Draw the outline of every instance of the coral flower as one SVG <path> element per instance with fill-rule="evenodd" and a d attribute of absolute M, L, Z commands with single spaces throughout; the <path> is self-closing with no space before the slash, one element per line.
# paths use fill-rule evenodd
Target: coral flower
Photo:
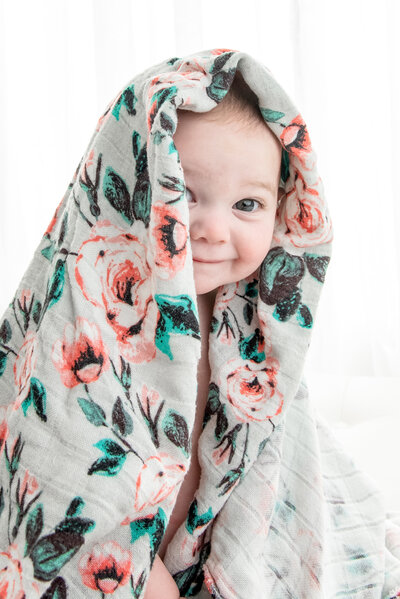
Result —
<path fill-rule="evenodd" d="M 8 551 L 0 553 L 0 597 L 6 599 L 24 599 L 26 596 L 23 586 L 22 573 L 21 559 L 18 552 L 18 546 L 15 544 L 9 546 Z"/>
<path fill-rule="evenodd" d="M 167 453 L 162 453 L 157 456 L 152 456 L 145 461 L 138 476 L 136 485 L 135 510 L 140 511 L 150 505 L 154 505 L 162 501 L 168 497 L 173 501 L 178 490 L 179 484 L 182 480 L 185 474 L 186 469 L 184 464 L 176 463 Z"/>
<path fill-rule="evenodd" d="M 52 356 L 53 363 L 59 372 L 63 383 L 66 387 L 71 388 L 81 383 L 89 384 L 95 381 L 100 377 L 101 373 L 109 368 L 109 362 L 107 352 L 104 346 L 98 326 L 94 323 L 90 323 L 84 318 L 78 317 L 75 324 L 67 324 L 64 331 L 64 337 L 56 341 L 53 347 Z"/>
<path fill-rule="evenodd" d="M 256 421 L 262 422 L 280 413 L 283 404 L 282 395 L 277 388 L 277 376 L 279 368 L 279 362 L 271 357 L 267 362 L 268 366 L 249 361 L 243 362 L 237 358 L 227 362 L 221 372 L 220 381 L 220 390 L 227 398 L 238 420 L 244 422 Z"/>
<path fill-rule="evenodd" d="M 86 298 L 94 305 L 104 310 L 108 322 L 116 334 L 119 351 L 127 361 L 139 363 L 151 361 L 155 354 L 155 332 L 158 316 L 157 304 L 153 299 L 151 273 L 146 257 L 147 249 L 137 238 L 106 221 L 97 223 L 91 230 L 90 238 L 82 244 L 76 263 L 75 273 L 77 282 Z"/>
<path fill-rule="evenodd" d="M 105 594 L 111 594 L 115 592 L 119 586 L 123 586 L 128 582 L 132 569 L 132 556 L 129 550 L 123 550 L 119 544 L 114 541 L 110 541 L 103 544 L 96 544 L 93 548 L 92 552 L 84 554 L 79 563 L 79 571 L 81 575 L 83 583 L 88 587 L 94 590 L 99 590 Z"/>
<path fill-rule="evenodd" d="M 177 210 L 171 206 L 163 204 L 162 202 L 156 202 L 153 208 L 154 218 L 154 226 L 152 231 L 156 246 L 155 253 L 155 262 L 158 269 L 158 273 L 161 278 L 172 278 L 177 272 L 183 268 L 185 262 L 187 251 L 186 242 L 187 244 L 188 233 L 186 227 L 179 219 L 179 214 Z"/>

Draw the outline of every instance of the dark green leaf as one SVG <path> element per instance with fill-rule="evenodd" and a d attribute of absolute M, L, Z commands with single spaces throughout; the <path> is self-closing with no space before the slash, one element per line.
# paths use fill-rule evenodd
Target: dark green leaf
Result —
<path fill-rule="evenodd" d="M 253 281 L 247 284 L 245 290 L 245 295 L 250 298 L 254 298 L 258 296 L 258 291 L 257 286 L 258 282 L 257 280 L 253 280 Z"/>
<path fill-rule="evenodd" d="M 56 264 L 55 270 L 51 279 L 49 283 L 47 296 L 48 294 L 49 307 L 58 302 L 61 297 L 63 290 L 64 285 L 65 269 L 65 263 L 63 259 L 59 259 Z"/>
<path fill-rule="evenodd" d="M 238 468 L 233 470 L 228 471 L 221 481 L 216 487 L 220 487 L 224 486 L 224 488 L 218 496 L 221 496 L 228 492 L 237 482 L 240 478 L 241 474 L 241 470 L 242 469 Z"/>
<path fill-rule="evenodd" d="M 98 448 L 105 454 L 110 457 L 125 457 L 126 451 L 117 443 L 111 439 L 102 439 L 93 446 Z"/>
<path fill-rule="evenodd" d="M 30 389 L 28 397 L 25 401 L 29 400 L 30 403 L 32 401 L 36 413 L 43 422 L 47 422 L 46 409 L 46 391 L 42 383 L 36 378 L 32 377 L 30 383 Z"/>
<path fill-rule="evenodd" d="M 83 535 L 93 529 L 95 525 L 94 521 L 86 518 L 76 517 L 68 517 L 61 521 L 55 528 L 55 532 L 60 532 L 78 534 Z"/>
<path fill-rule="evenodd" d="M 192 535 L 197 527 L 202 527 L 212 520 L 214 516 L 213 514 L 212 507 L 209 507 L 207 511 L 203 514 L 199 515 L 198 510 L 198 504 L 196 499 L 194 499 L 190 506 L 186 524 L 187 529 Z"/>
<path fill-rule="evenodd" d="M 3 343 L 7 343 L 11 340 L 12 334 L 12 330 L 9 321 L 5 318 L 0 328 L 0 339 Z"/>
<path fill-rule="evenodd" d="M 250 325 L 252 320 L 254 311 L 253 308 L 252 304 L 251 304 L 248 302 L 246 302 L 243 308 L 243 315 L 245 322 L 249 325 Z"/>
<path fill-rule="evenodd" d="M 317 280 L 322 283 L 324 282 L 327 269 L 330 259 L 328 256 L 321 256 L 309 254 L 305 253 L 304 257 L 306 265 L 311 275 Z"/>
<path fill-rule="evenodd" d="M 43 508 L 42 504 L 38 504 L 35 508 L 29 515 L 26 526 L 26 530 L 25 535 L 26 539 L 25 554 L 26 557 L 30 553 L 41 533 L 43 528 Z"/>
<path fill-rule="evenodd" d="M 3 487 L 1 487 L 0 492 L 0 517 L 4 509 L 5 504 L 4 499 L 4 492 Z"/>
<path fill-rule="evenodd" d="M 282 322 L 285 322 L 296 312 L 301 300 L 301 292 L 295 287 L 291 295 L 277 303 L 273 315 L 276 319 Z"/>
<path fill-rule="evenodd" d="M 0 378 L 4 373 L 6 368 L 7 360 L 7 353 L 0 351 Z"/>
<path fill-rule="evenodd" d="M 139 174 L 138 174 L 133 194 L 133 214 L 136 219 L 142 221 L 147 228 L 150 219 L 151 197 L 151 187 L 147 170 Z"/>
<path fill-rule="evenodd" d="M 132 135 L 132 147 L 134 158 L 137 159 L 140 151 L 140 141 L 141 137 L 140 134 L 136 131 L 134 131 Z"/>
<path fill-rule="evenodd" d="M 40 599 L 67 599 L 67 587 L 65 582 L 62 577 L 56 577 L 46 591 L 42 595 Z"/>
<path fill-rule="evenodd" d="M 103 180 L 103 191 L 105 196 L 112 206 L 128 223 L 133 224 L 130 195 L 126 183 L 119 174 L 114 171 L 111 167 L 107 167 L 105 173 Z"/>
<path fill-rule="evenodd" d="M 65 237 L 67 233 L 68 226 L 68 212 L 66 212 L 62 222 L 58 242 L 59 247 L 61 246 L 64 241 Z"/>
<path fill-rule="evenodd" d="M 96 474 L 107 476 L 114 476 L 119 473 L 126 459 L 126 455 L 116 457 L 102 457 L 97 460 L 92 465 L 89 469 L 88 472 L 89 475 Z"/>
<path fill-rule="evenodd" d="M 189 435 L 187 423 L 185 418 L 173 410 L 169 409 L 163 420 L 162 425 L 165 434 L 171 442 L 182 450 L 185 456 L 189 456 Z"/>
<path fill-rule="evenodd" d="M 209 387 L 208 398 L 204 415 L 203 422 L 203 428 L 214 414 L 217 412 L 221 405 L 219 398 L 219 390 L 218 386 L 214 383 L 210 383 Z"/>
<path fill-rule="evenodd" d="M 104 425 L 106 421 L 106 415 L 103 409 L 97 403 L 90 399 L 82 398 L 78 398 L 77 400 L 88 421 L 92 424 L 97 427 Z"/>
<path fill-rule="evenodd" d="M 84 537 L 80 535 L 58 532 L 41 538 L 33 548 L 30 555 L 33 565 L 35 578 L 41 581 L 50 581 L 58 574 L 60 570 L 77 552 L 84 542 Z"/>
<path fill-rule="evenodd" d="M 79 515 L 83 508 L 85 504 L 84 500 L 80 497 L 76 496 L 71 502 L 66 512 L 66 517 L 71 517 Z"/>
<path fill-rule="evenodd" d="M 40 301 L 36 301 L 34 305 L 32 314 L 35 324 L 39 324 L 38 323 L 40 319 L 40 316 L 42 308 L 42 305 Z"/>
<path fill-rule="evenodd" d="M 271 305 L 277 304 L 283 300 L 289 301 L 296 289 L 296 287 L 303 277 L 305 273 L 305 265 L 302 257 L 290 254 L 280 247 L 274 247 L 267 255 L 260 268 L 260 297 L 266 304 Z"/>
<path fill-rule="evenodd" d="M 264 345 L 264 338 L 260 330 L 258 328 L 248 337 L 243 339 L 239 342 L 240 356 L 245 360 L 251 360 L 257 363 L 259 363 L 265 360 L 265 352 L 260 350 Z"/>
<path fill-rule="evenodd" d="M 221 405 L 220 409 L 217 412 L 217 421 L 215 429 L 215 436 L 216 440 L 220 440 L 226 431 L 228 427 L 228 421 L 225 412 L 225 406 Z"/>
<path fill-rule="evenodd" d="M 131 434 L 133 430 L 133 422 L 131 417 L 128 412 L 124 408 L 121 399 L 118 397 L 114 404 L 112 414 L 112 422 L 114 426 L 121 435 L 124 436 Z"/>
<path fill-rule="evenodd" d="M 162 111 L 160 114 L 160 119 L 161 127 L 166 131 L 172 134 L 175 132 L 175 124 L 173 120 L 166 113 Z"/>
<path fill-rule="evenodd" d="M 312 328 L 313 324 L 313 319 L 310 311 L 308 307 L 304 304 L 300 304 L 300 305 L 297 312 L 297 319 L 300 325 L 304 328 Z"/>

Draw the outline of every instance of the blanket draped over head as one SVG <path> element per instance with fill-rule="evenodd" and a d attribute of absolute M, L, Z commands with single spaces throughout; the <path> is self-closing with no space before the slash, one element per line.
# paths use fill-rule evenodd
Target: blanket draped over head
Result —
<path fill-rule="evenodd" d="M 340 448 L 326 426 L 316 418 L 301 374 L 330 253 L 332 229 L 305 122 L 267 68 L 243 52 L 219 49 L 164 61 L 133 79 L 107 108 L 5 315 L 0 327 L 0 594 L 1 598 L 143 598 L 150 569 L 164 534 L 190 459 L 201 342 L 193 271 L 184 176 L 173 138 L 177 125 L 177 109 L 208 112 L 224 98 L 238 69 L 258 98 L 261 115 L 283 147 L 281 183 L 287 193 L 279 207 L 272 245 L 256 276 L 218 288 L 209 335 L 210 383 L 199 447 L 201 479 L 185 520 L 170 542 L 164 562 L 184 596 L 236 599 L 390 598 L 400 591 L 400 528 L 386 517 L 379 493 Z"/>

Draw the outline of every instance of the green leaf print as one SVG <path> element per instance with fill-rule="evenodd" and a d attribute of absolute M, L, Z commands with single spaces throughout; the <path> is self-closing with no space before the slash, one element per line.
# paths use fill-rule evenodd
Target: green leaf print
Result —
<path fill-rule="evenodd" d="M 122 401 L 119 396 L 114 404 L 112 412 L 112 422 L 117 431 L 123 436 L 131 434 L 133 430 L 133 421 L 131 417 L 127 411 L 123 407 Z"/>
<path fill-rule="evenodd" d="M 42 305 L 40 301 L 36 301 L 33 308 L 32 314 L 35 324 L 38 324 L 40 319 L 41 309 L 42 311 Z"/>
<path fill-rule="evenodd" d="M 117 212 L 120 213 L 124 220 L 131 224 L 134 222 L 132 212 L 130 196 L 126 183 L 119 174 L 114 171 L 111 167 L 107 167 L 105 173 L 103 180 L 103 191 L 106 198 Z"/>
<path fill-rule="evenodd" d="M 189 455 L 189 433 L 187 423 L 184 417 L 173 410 L 169 409 L 165 416 L 162 423 L 162 427 L 165 434 L 172 443 L 181 449 L 187 458 Z"/>
<path fill-rule="evenodd" d="M 260 110 L 265 121 L 268 122 L 276 122 L 285 116 L 285 113 L 284 113 L 266 108 L 261 108 L 260 106 Z"/>
<path fill-rule="evenodd" d="M 0 517 L 4 509 L 5 504 L 4 497 L 4 490 L 2 486 L 0 489 Z"/>
<path fill-rule="evenodd" d="M 65 274 L 65 260 L 59 259 L 56 264 L 54 272 L 48 286 L 47 297 L 48 306 L 49 308 L 54 304 L 60 300 L 63 291 Z"/>
<path fill-rule="evenodd" d="M 28 409 L 32 403 L 33 404 L 35 412 L 43 422 L 47 422 L 46 409 L 46 391 L 42 383 L 37 379 L 33 377 L 30 382 L 30 388 L 29 393 L 25 400 L 21 404 L 25 417 L 27 414 Z"/>
<path fill-rule="evenodd" d="M 151 549 L 151 561 L 153 561 L 155 554 L 156 554 L 167 526 L 167 518 L 163 508 L 159 508 L 155 516 L 149 516 L 136 519 L 130 522 L 131 539 L 131 543 L 133 543 L 147 533 L 149 537 Z"/>
<path fill-rule="evenodd" d="M 0 339 L 3 343 L 7 343 L 11 340 L 12 334 L 12 330 L 9 321 L 5 318 L 0 328 Z"/>
<path fill-rule="evenodd" d="M 327 269 L 330 259 L 330 257 L 326 256 L 321 256 L 305 253 L 304 256 L 305 263 L 309 272 L 315 279 L 321 283 L 324 282 Z"/>
<path fill-rule="evenodd" d="M 71 502 L 66 512 L 66 517 L 71 517 L 79 515 L 83 508 L 85 504 L 84 500 L 81 497 L 77 496 Z"/>
<path fill-rule="evenodd" d="M 207 511 L 203 514 L 199 515 L 198 510 L 198 506 L 196 498 L 191 504 L 189 510 L 186 523 L 186 528 L 192 535 L 196 528 L 205 526 L 209 522 L 214 518 L 212 507 L 209 507 Z"/>
<path fill-rule="evenodd" d="M 30 553 L 41 533 L 43 528 L 43 508 L 42 504 L 38 504 L 35 508 L 30 514 L 27 521 L 25 533 L 26 542 L 25 551 L 25 557 Z"/>
<path fill-rule="evenodd" d="M 304 328 L 312 328 L 313 324 L 313 319 L 310 311 L 308 307 L 304 304 L 300 304 L 300 305 L 297 311 L 297 319 L 300 325 Z"/>
<path fill-rule="evenodd" d="M 151 197 L 151 186 L 149 178 L 147 163 L 147 154 L 146 145 L 145 143 L 139 154 L 136 164 L 136 174 L 137 178 L 133 194 L 133 213 L 135 218 L 142 221 L 147 228 L 150 219 Z"/>
<path fill-rule="evenodd" d="M 106 415 L 103 409 L 97 403 L 90 399 L 78 398 L 77 400 L 88 421 L 92 424 L 97 427 L 104 425 L 106 420 Z"/>
<path fill-rule="evenodd" d="M 173 356 L 169 343 L 171 334 L 177 334 L 190 335 L 198 339 L 200 338 L 199 331 L 199 324 L 194 309 L 192 301 L 188 296 L 172 296 L 157 294 L 155 298 L 159 308 L 160 316 L 157 326 L 156 333 L 156 347 L 165 354 L 172 360 Z"/>
<path fill-rule="evenodd" d="M 244 338 L 239 342 L 240 356 L 245 360 L 251 360 L 257 363 L 259 363 L 265 360 L 265 351 L 259 351 L 260 346 L 262 346 L 264 342 L 264 339 L 258 327 L 253 334 L 246 338 Z"/>
<path fill-rule="evenodd" d="M 41 254 L 48 260 L 51 262 L 56 252 L 55 242 L 54 244 L 53 240 L 50 244 L 41 250 Z"/>
<path fill-rule="evenodd" d="M 119 473 L 126 460 L 126 453 L 123 448 L 111 439 L 104 439 L 93 445 L 102 451 L 105 455 L 94 462 L 88 471 L 88 475 L 97 474 L 107 476 L 114 476 Z"/>
<path fill-rule="evenodd" d="M 126 110 L 129 115 L 135 115 L 136 111 L 135 106 L 137 102 L 137 98 L 134 91 L 134 84 L 132 84 L 123 91 L 117 101 L 113 108 L 112 114 L 118 122 L 119 121 L 121 109 L 123 105 L 126 109 Z"/>
<path fill-rule="evenodd" d="M 0 378 L 4 373 L 6 368 L 7 362 L 7 353 L 0 351 Z"/>
<path fill-rule="evenodd" d="M 95 526 L 95 522 L 87 518 L 75 517 L 67 517 L 56 526 L 55 532 L 66 533 L 78 534 L 83 535 L 92 530 Z"/>
<path fill-rule="evenodd" d="M 62 577 L 56 577 L 53 581 L 49 587 L 41 597 L 40 599 L 67 599 L 67 589 L 65 581 Z"/>
<path fill-rule="evenodd" d="M 30 555 L 33 565 L 35 578 L 42 581 L 50 581 L 58 574 L 60 570 L 77 552 L 84 542 L 84 536 L 77 534 L 73 534 L 56 532 L 41 538 L 31 551 Z"/>

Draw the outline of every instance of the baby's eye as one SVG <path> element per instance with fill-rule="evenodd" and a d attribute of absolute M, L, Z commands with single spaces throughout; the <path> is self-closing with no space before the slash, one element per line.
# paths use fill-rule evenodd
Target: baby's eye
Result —
<path fill-rule="evenodd" d="M 234 205 L 237 209 L 244 211 L 251 212 L 252 212 L 256 210 L 256 209 L 262 205 L 257 200 L 251 199 L 244 199 L 239 201 Z"/>

